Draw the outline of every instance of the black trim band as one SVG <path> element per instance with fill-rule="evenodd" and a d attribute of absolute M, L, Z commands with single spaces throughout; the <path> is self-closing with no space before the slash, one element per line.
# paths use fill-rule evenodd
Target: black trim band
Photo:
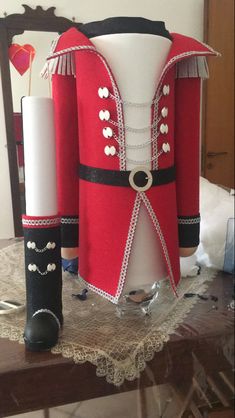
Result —
<path fill-rule="evenodd" d="M 131 187 L 129 182 L 129 178 L 131 171 L 127 171 L 111 170 L 91 167 L 80 164 L 79 169 L 79 175 L 80 179 L 94 183 L 97 183 L 107 185 L 126 187 Z M 150 171 L 153 179 L 152 186 L 162 185 L 175 181 L 175 166 L 171 166 L 171 167 L 163 169 L 155 170 Z"/>
<path fill-rule="evenodd" d="M 122 33 L 134 33 L 151 34 L 161 36 L 172 40 L 172 37 L 169 32 L 165 27 L 165 23 L 162 21 L 154 21 L 144 18 L 140 17 L 118 16 L 105 19 L 106 20 L 97 21 L 86 23 L 80 26 L 79 30 L 89 38 L 104 35 Z"/>
<path fill-rule="evenodd" d="M 199 241 L 200 231 L 200 222 L 193 224 L 179 224 L 178 226 L 179 242 L 179 246 L 183 248 L 196 247 L 199 245 L 200 239 Z"/>
<path fill-rule="evenodd" d="M 79 244 L 79 226 L 78 219 L 77 215 L 71 216 L 66 215 L 62 215 L 61 218 L 61 246 L 65 248 L 73 248 L 78 246 Z M 75 221 L 77 218 L 77 224 Z"/>

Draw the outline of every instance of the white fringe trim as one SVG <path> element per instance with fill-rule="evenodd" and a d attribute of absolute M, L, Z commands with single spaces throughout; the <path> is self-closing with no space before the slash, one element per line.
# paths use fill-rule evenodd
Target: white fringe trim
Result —
<path fill-rule="evenodd" d="M 47 79 L 50 75 L 54 74 L 67 75 L 71 75 L 75 76 L 76 73 L 75 68 L 74 54 L 70 51 L 65 54 L 60 56 L 57 56 L 47 61 L 44 66 L 40 73 L 40 76 L 45 79 Z M 52 42 L 50 50 L 49 57 L 54 54 L 57 45 L 61 35 L 60 35 Z"/>
<path fill-rule="evenodd" d="M 71 52 L 65 54 L 51 59 L 46 62 L 40 74 L 42 78 L 46 79 L 51 75 L 55 74 L 66 75 L 71 75 L 75 77 L 76 73 L 75 68 L 74 54 Z"/>
<path fill-rule="evenodd" d="M 209 77 L 209 72 L 207 62 L 205 57 L 201 56 L 197 56 L 195 57 L 191 57 L 181 61 L 176 64 L 176 78 L 195 78 L 200 77 L 198 78 L 208 79 Z"/>

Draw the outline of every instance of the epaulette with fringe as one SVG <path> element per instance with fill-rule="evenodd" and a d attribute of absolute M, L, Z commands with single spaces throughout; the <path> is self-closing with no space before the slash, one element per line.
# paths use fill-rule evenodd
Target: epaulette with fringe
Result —
<path fill-rule="evenodd" d="M 46 79 L 51 75 L 55 74 L 66 75 L 72 75 L 75 77 L 76 74 L 75 69 L 75 64 L 73 51 L 69 51 L 61 55 L 48 59 L 47 60 L 40 74 L 42 78 Z M 60 36 L 58 36 L 52 43 L 50 51 L 48 58 L 52 55 L 54 54 L 57 45 L 60 38 Z"/>

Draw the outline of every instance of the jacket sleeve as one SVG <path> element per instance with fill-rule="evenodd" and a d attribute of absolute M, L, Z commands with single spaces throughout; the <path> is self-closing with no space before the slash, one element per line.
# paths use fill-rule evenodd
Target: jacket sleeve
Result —
<path fill-rule="evenodd" d="M 77 112 L 76 89 L 76 78 L 72 75 L 66 75 L 54 74 L 52 77 L 52 88 L 55 110 L 56 149 L 57 178 L 58 200 L 58 206 L 61 217 L 61 247 L 78 247 L 78 209 L 79 183 L 77 174 L 78 170 L 79 157 L 78 150 L 78 129 Z"/>
<path fill-rule="evenodd" d="M 200 77 L 185 78 L 176 78 L 175 103 L 175 153 L 176 175 L 176 185 L 177 201 L 178 221 L 179 243 L 179 247 L 196 247 L 199 243 L 200 225 L 199 202 L 200 151 L 200 103 L 201 81 Z"/>

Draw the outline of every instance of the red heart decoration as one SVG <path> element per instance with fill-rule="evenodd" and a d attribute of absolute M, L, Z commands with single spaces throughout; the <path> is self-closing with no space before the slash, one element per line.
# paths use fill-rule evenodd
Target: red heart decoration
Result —
<path fill-rule="evenodd" d="M 12 63 L 18 72 L 22 75 L 27 71 L 30 66 L 30 62 L 32 63 L 33 60 L 35 55 L 35 50 L 32 45 L 27 44 L 23 45 L 16 44 L 12 44 L 9 48 L 9 58 Z"/>

